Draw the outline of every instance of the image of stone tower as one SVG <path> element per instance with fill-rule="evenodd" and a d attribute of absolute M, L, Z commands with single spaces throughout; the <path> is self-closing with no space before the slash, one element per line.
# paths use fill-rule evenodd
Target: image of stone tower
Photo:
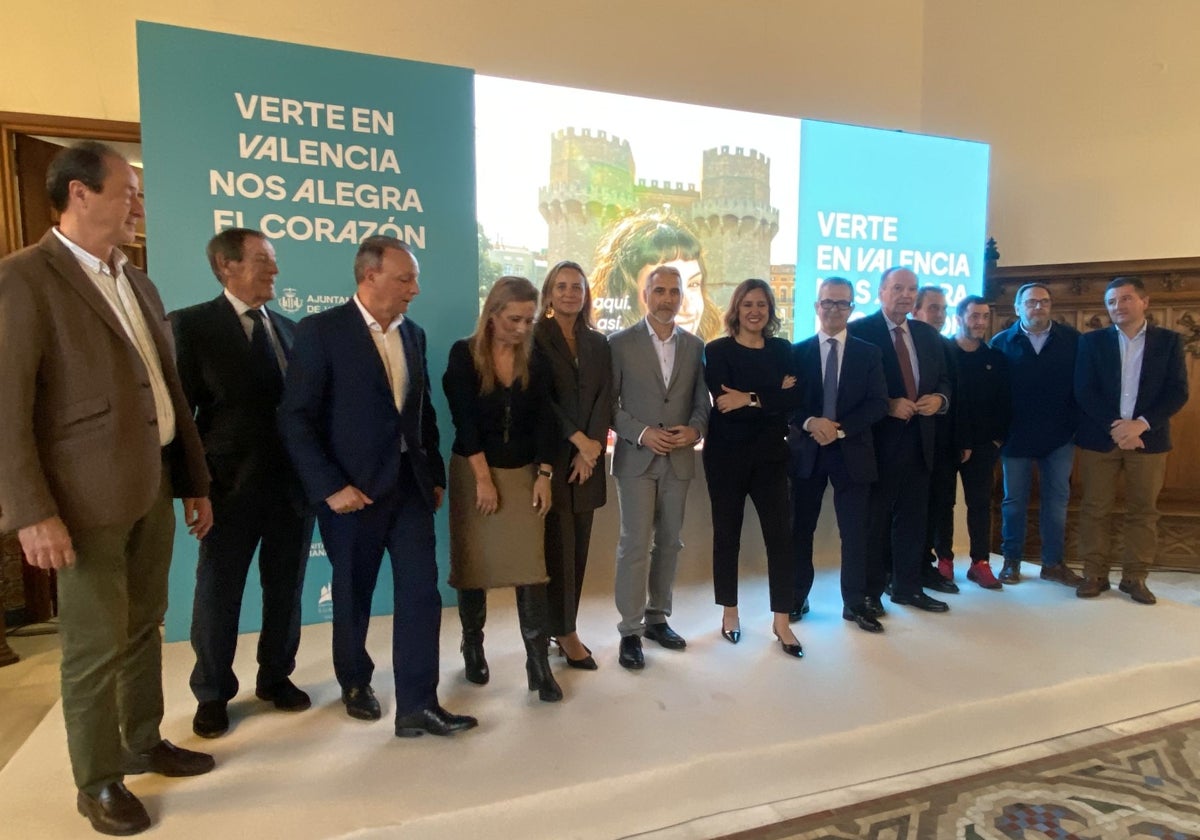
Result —
<path fill-rule="evenodd" d="M 771 274 L 770 245 L 779 228 L 779 211 L 770 205 L 770 159 L 756 150 L 724 147 L 706 150 L 703 154 L 701 198 L 692 208 L 692 222 L 704 246 L 707 275 L 705 286 L 711 298 L 723 308 L 728 304 L 734 288 L 743 280 L 753 277 L 769 280 Z"/>
<path fill-rule="evenodd" d="M 539 211 L 548 224 L 547 264 L 552 265 L 563 259 L 578 261 L 587 273 L 591 272 L 597 244 L 606 228 L 636 208 L 634 158 L 628 142 L 603 131 L 593 132 L 587 129 L 564 128 L 551 136 L 550 174 L 548 185 L 539 189 Z"/>

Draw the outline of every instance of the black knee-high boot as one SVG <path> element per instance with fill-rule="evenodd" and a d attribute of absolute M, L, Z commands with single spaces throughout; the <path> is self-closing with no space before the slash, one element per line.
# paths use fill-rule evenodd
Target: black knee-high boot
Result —
<path fill-rule="evenodd" d="M 459 589 L 459 602 L 458 607 L 462 630 L 462 640 L 460 648 L 464 659 L 466 679 L 480 685 L 488 683 L 490 676 L 488 664 L 485 658 L 483 645 L 484 635 L 483 629 L 485 624 L 487 611 L 486 591 L 481 589 Z"/>
<path fill-rule="evenodd" d="M 516 586 L 516 601 L 521 631 L 527 654 L 526 666 L 529 691 L 537 690 L 541 701 L 556 702 L 562 700 L 563 694 L 552 673 L 548 659 L 548 642 L 547 627 L 548 611 L 545 585 Z"/>

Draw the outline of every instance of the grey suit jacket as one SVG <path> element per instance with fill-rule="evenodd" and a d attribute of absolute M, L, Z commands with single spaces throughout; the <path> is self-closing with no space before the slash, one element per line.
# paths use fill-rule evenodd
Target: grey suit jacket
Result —
<path fill-rule="evenodd" d="M 711 406 L 703 375 L 703 340 L 679 328 L 675 327 L 676 355 L 670 382 L 664 383 L 646 320 L 609 336 L 612 354 L 614 402 L 613 427 L 617 436 L 612 462 L 613 476 L 628 477 L 640 475 L 649 467 L 655 456 L 652 450 L 637 443 L 645 428 L 689 425 L 705 435 Z M 674 475 L 681 480 L 693 478 L 695 471 L 694 449 L 678 449 L 669 456 Z"/>
<path fill-rule="evenodd" d="M 134 522 L 146 513 L 158 495 L 164 454 L 159 442 L 155 407 L 145 366 L 108 303 L 52 230 L 39 242 L 0 261 L 0 530 L 16 530 L 58 514 L 70 530 Z M 167 451 L 175 496 L 202 497 L 209 494 L 209 478 L 200 439 L 176 371 L 172 335 L 157 291 L 146 275 L 129 265 L 125 272 L 153 339 L 176 416 L 176 438 Z"/>

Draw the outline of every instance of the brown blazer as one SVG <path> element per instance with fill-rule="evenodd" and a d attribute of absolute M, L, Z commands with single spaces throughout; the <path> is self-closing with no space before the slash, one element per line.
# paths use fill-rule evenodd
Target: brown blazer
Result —
<path fill-rule="evenodd" d="M 154 400 L 143 362 L 108 303 L 52 230 L 38 243 L 0 260 L 0 530 L 16 530 L 58 514 L 70 531 L 137 521 L 149 510 L 159 490 L 163 463 L 169 463 L 176 497 L 204 497 L 210 490 L 202 446 L 176 370 L 171 332 L 158 292 L 145 274 L 127 264 L 125 272 L 154 339 L 176 415 L 176 435 L 164 458 L 159 442 Z"/>

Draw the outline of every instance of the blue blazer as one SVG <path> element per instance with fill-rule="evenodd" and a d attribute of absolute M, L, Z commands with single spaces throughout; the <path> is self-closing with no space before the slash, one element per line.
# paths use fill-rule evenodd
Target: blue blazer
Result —
<path fill-rule="evenodd" d="M 916 352 L 919 372 L 918 397 L 936 393 L 942 395 L 947 409 L 952 395 L 951 374 L 946 365 L 946 353 L 941 335 L 929 325 L 909 318 L 907 324 Z M 847 326 L 851 336 L 870 342 L 880 349 L 888 399 L 905 396 L 904 384 L 888 323 L 880 311 L 872 315 L 852 322 Z M 920 433 L 924 459 L 929 470 L 933 469 L 935 453 L 935 417 L 918 415 L 907 423 L 891 416 L 884 416 L 875 426 L 876 455 L 881 465 L 888 463 L 908 423 L 916 423 Z"/>
<path fill-rule="evenodd" d="M 1116 446 L 1109 434 L 1110 425 L 1120 417 L 1121 363 L 1117 326 L 1082 334 L 1079 341 L 1074 380 L 1075 397 L 1082 411 L 1075 441 L 1082 448 L 1100 452 L 1110 451 Z M 1188 398 L 1188 381 L 1181 336 L 1174 331 L 1150 325 L 1146 330 L 1141 374 L 1133 414 L 1134 418 L 1144 417 L 1151 428 L 1141 436 L 1147 453 L 1159 453 L 1171 450 L 1169 419 L 1184 406 Z"/>
<path fill-rule="evenodd" d="M 837 419 L 845 436 L 839 443 L 847 471 L 854 482 L 873 483 L 878 477 L 872 427 L 887 414 L 887 389 L 880 350 L 871 343 L 849 336 L 845 346 L 838 380 Z M 792 454 L 792 473 L 800 478 L 811 478 L 821 446 L 802 427 L 807 418 L 822 416 L 824 404 L 823 373 L 820 360 L 819 334 L 793 345 L 793 359 L 802 392 L 800 404 L 793 415 L 788 438 Z"/>
<path fill-rule="evenodd" d="M 395 489 L 400 478 L 402 443 L 406 447 L 413 473 L 431 512 L 436 509 L 432 488 L 445 486 L 445 466 L 439 450 L 439 434 L 431 401 L 424 331 L 407 316 L 399 328 L 408 368 L 408 382 L 402 412 L 396 410 L 385 368 L 358 306 L 353 302 L 304 318 L 298 326 L 279 412 L 279 429 L 311 504 L 319 509 L 327 497 L 351 484 L 374 500 Z"/>

